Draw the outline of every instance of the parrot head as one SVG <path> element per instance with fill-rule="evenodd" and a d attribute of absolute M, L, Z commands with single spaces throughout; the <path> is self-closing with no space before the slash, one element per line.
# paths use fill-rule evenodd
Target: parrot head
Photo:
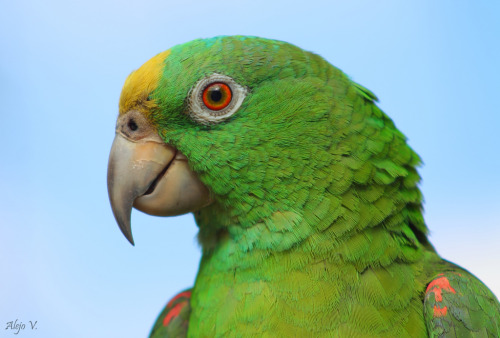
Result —
<path fill-rule="evenodd" d="M 244 238 L 244 230 L 262 228 L 255 224 L 266 224 L 267 230 L 291 234 L 288 242 L 280 238 L 283 248 L 311 232 L 323 230 L 335 223 L 339 234 L 353 228 L 373 226 L 397 214 L 424 233 L 426 229 L 421 218 L 421 194 L 417 187 L 419 177 L 415 169 L 420 159 L 408 146 L 404 137 L 385 114 L 375 106 L 376 97 L 319 56 L 284 42 L 254 37 L 228 36 L 193 41 L 172 48 L 154 57 L 128 77 L 121 93 L 116 131 L 108 166 L 108 191 L 114 215 L 124 235 L 133 244 L 130 221 L 132 207 L 151 215 L 170 216 L 193 212 L 200 230 L 200 242 L 207 243 L 227 233 L 236 238 Z M 278 245 L 268 238 L 266 245 Z M 252 236 L 264 237 L 262 232 Z"/>

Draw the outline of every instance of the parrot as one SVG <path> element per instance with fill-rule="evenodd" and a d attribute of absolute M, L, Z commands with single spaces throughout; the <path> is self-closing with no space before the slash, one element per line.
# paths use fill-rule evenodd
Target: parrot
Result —
<path fill-rule="evenodd" d="M 134 245 L 131 229 L 132 208 L 154 216 L 171 216 L 192 213 L 198 228 L 201 259 L 194 285 L 174 296 L 161 311 L 150 332 L 150 337 L 253 337 L 257 336 L 300 337 L 500 337 L 500 305 L 494 294 L 470 272 L 440 257 L 428 239 L 429 231 L 423 216 L 423 196 L 419 188 L 421 159 L 409 145 L 405 136 L 377 105 L 378 97 L 320 56 L 286 42 L 258 37 L 236 35 L 194 40 L 171 48 L 155 56 L 129 75 L 120 94 L 116 131 L 109 157 L 107 183 L 111 209 L 122 233 Z"/>

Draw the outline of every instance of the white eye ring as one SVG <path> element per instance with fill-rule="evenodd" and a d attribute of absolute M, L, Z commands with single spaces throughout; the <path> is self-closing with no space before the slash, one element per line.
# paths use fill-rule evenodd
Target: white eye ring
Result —
<path fill-rule="evenodd" d="M 231 77 L 222 74 L 214 73 L 197 82 L 188 95 L 188 114 L 195 122 L 206 125 L 216 124 L 225 120 L 234 114 L 240 107 L 248 92 L 248 90 L 234 81 Z M 231 91 L 231 100 L 225 108 L 218 110 L 212 110 L 206 106 L 203 100 L 203 91 L 210 85 L 218 82 L 223 83 L 229 87 Z"/>

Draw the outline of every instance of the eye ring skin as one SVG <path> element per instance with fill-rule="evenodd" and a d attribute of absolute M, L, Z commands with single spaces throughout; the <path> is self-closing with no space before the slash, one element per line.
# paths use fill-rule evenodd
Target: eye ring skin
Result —
<path fill-rule="evenodd" d="M 243 102 L 248 92 L 246 88 L 240 85 L 233 78 L 222 74 L 214 73 L 200 80 L 193 86 L 188 95 L 187 109 L 187 113 L 194 122 L 205 125 L 211 125 L 219 123 L 234 115 Z M 226 85 L 230 88 L 231 94 L 231 100 L 226 107 L 219 110 L 212 110 L 206 106 L 203 100 L 203 94 L 205 89 L 213 83 L 221 83 Z"/>

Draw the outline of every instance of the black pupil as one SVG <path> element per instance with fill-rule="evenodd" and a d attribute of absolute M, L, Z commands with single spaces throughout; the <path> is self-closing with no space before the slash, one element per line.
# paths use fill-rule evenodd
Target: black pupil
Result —
<path fill-rule="evenodd" d="M 221 100 L 222 98 L 222 94 L 220 88 L 217 87 L 217 88 L 212 89 L 210 92 L 210 98 L 213 102 L 217 102 Z"/>
<path fill-rule="evenodd" d="M 133 119 L 130 119 L 128 123 L 128 127 L 133 131 L 135 131 L 139 128 L 138 127 L 136 123 Z"/>

